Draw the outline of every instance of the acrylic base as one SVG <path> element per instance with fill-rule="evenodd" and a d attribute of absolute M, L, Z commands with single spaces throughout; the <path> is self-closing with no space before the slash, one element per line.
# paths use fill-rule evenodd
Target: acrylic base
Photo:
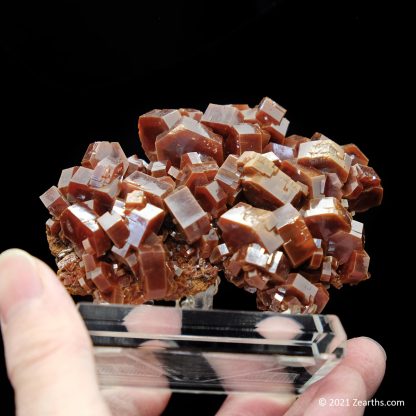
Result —
<path fill-rule="evenodd" d="M 174 391 L 202 393 L 301 393 L 311 384 L 325 376 L 340 360 L 344 353 L 346 335 L 338 318 L 333 315 L 293 315 L 268 312 L 255 312 L 187 309 L 146 305 L 134 306 L 100 305 L 81 303 L 79 309 L 93 340 L 99 381 L 102 387 L 123 386 L 170 389 Z"/>

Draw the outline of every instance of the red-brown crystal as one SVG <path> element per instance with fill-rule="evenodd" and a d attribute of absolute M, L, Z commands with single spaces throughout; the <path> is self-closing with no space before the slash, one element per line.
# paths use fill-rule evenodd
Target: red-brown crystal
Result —
<path fill-rule="evenodd" d="M 132 155 L 127 159 L 128 161 L 128 166 L 127 171 L 126 171 L 124 176 L 126 177 L 130 175 L 132 173 L 136 171 L 144 172 L 145 173 L 147 172 L 149 163 L 140 158 L 136 155 Z"/>
<path fill-rule="evenodd" d="M 52 216 L 53 216 L 59 219 L 61 215 L 69 205 L 67 201 L 61 193 L 56 186 L 53 186 L 43 194 L 40 197 L 41 200 Z"/>
<path fill-rule="evenodd" d="M 283 144 L 285 140 L 286 134 L 290 123 L 288 119 L 284 118 L 283 118 L 280 123 L 281 124 L 273 124 L 263 125 L 262 128 L 267 131 L 270 135 L 271 137 L 271 141 L 276 143 Z"/>
<path fill-rule="evenodd" d="M 155 144 L 158 160 L 170 160 L 173 165 L 177 167 L 180 166 L 180 161 L 182 154 L 190 152 L 198 152 L 213 157 L 218 164 L 222 164 L 223 160 L 223 140 L 221 136 L 213 132 L 205 126 L 196 120 L 189 117 L 183 117 L 172 129 L 161 134 L 157 138 Z"/>
<path fill-rule="evenodd" d="M 311 199 L 309 207 L 304 213 L 304 217 L 306 224 L 314 237 L 326 240 L 334 233 L 340 230 L 347 231 L 351 231 L 351 218 L 347 211 L 337 199 L 332 197 L 327 197 L 319 199 Z"/>
<path fill-rule="evenodd" d="M 351 223 L 351 231 L 339 230 L 330 236 L 329 239 L 327 249 L 327 253 L 335 257 L 340 265 L 345 264 L 348 260 L 354 250 L 363 250 L 363 224 L 357 221 L 353 220 Z"/>
<path fill-rule="evenodd" d="M 181 118 L 181 113 L 177 110 L 164 109 L 164 110 L 155 109 L 139 117 L 138 126 L 139 132 L 139 136 L 143 149 L 148 155 L 155 151 L 155 143 L 157 136 L 171 129 Z"/>
<path fill-rule="evenodd" d="M 126 195 L 125 204 L 125 209 L 129 211 L 130 211 L 134 209 L 140 209 L 144 208 L 147 202 L 147 198 L 142 190 L 133 190 Z"/>
<path fill-rule="evenodd" d="M 66 197 L 68 192 L 68 187 L 71 179 L 74 174 L 78 168 L 79 167 L 70 167 L 72 168 L 63 169 L 61 173 L 61 175 L 58 181 L 58 185 L 57 186 L 60 192 Z"/>
<path fill-rule="evenodd" d="M 70 180 L 67 188 L 68 200 L 71 202 L 78 200 L 79 201 L 86 201 L 91 199 L 94 191 L 90 184 L 91 179 L 94 171 L 91 169 L 80 166 L 76 171 Z"/>
<path fill-rule="evenodd" d="M 58 220 L 50 218 L 46 221 L 46 225 L 47 233 L 48 233 L 53 236 L 57 236 L 59 233 L 61 229 L 61 226 L 59 220 Z"/>
<path fill-rule="evenodd" d="M 217 133 L 224 135 L 228 133 L 233 125 L 243 122 L 244 118 L 240 110 L 233 106 L 227 105 L 220 105 L 210 103 L 201 118 L 201 123 L 202 123 L 211 128 Z"/>
<path fill-rule="evenodd" d="M 291 204 L 286 204 L 270 213 L 267 219 L 267 228 L 277 230 L 284 242 L 283 247 L 293 267 L 297 267 L 312 257 L 317 248 L 312 236 L 304 220 L 299 211 L 294 208 Z"/>
<path fill-rule="evenodd" d="M 135 209 L 127 214 L 129 234 L 127 242 L 129 243 L 131 248 L 137 248 L 153 233 L 157 233 L 162 225 L 165 215 L 165 211 L 158 207 L 148 202 L 142 209 Z"/>
<path fill-rule="evenodd" d="M 225 143 L 226 154 L 235 154 L 240 155 L 246 151 L 254 151 L 260 153 L 262 152 L 263 142 L 263 138 L 261 130 L 257 125 L 253 124 L 246 123 L 236 124 L 231 127 Z"/>
<path fill-rule="evenodd" d="M 345 152 L 346 153 L 351 156 L 352 161 L 352 165 L 359 163 L 359 164 L 364 165 L 368 165 L 369 160 L 359 148 L 354 144 L 347 144 L 342 146 Z"/>
<path fill-rule="evenodd" d="M 169 160 L 165 160 L 163 161 L 156 161 L 150 162 L 147 168 L 147 169 L 151 176 L 159 178 L 165 176 L 166 176 L 171 164 Z"/>
<path fill-rule="evenodd" d="M 198 246 L 199 250 L 199 256 L 202 258 L 209 258 L 214 248 L 218 245 L 219 239 L 218 235 L 215 229 L 211 228 L 208 234 L 202 235 L 201 240 L 200 238 Z"/>
<path fill-rule="evenodd" d="M 79 247 L 80 247 L 84 239 L 88 239 L 97 257 L 103 256 L 111 246 L 110 240 L 99 226 L 97 222 L 97 215 L 92 211 L 86 207 L 77 203 L 68 207 L 62 214 L 60 219 L 62 231 L 66 239 L 70 240 L 74 244 Z"/>
<path fill-rule="evenodd" d="M 177 181 L 177 186 L 185 186 L 189 188 L 194 195 L 195 195 L 196 188 L 207 184 L 214 178 L 218 170 L 218 165 L 214 162 L 215 163 L 207 163 L 194 165 L 192 164 L 188 164 L 182 169 L 182 173 L 180 177 Z"/>
<path fill-rule="evenodd" d="M 269 231 L 264 224 L 269 214 L 269 211 L 254 207 L 245 203 L 241 202 L 220 216 L 218 221 L 218 225 L 222 231 L 222 238 L 231 249 L 234 250 L 246 244 L 254 242 L 259 244 L 266 248 L 269 253 L 272 253 L 282 245 L 283 241 L 281 237 L 273 231 Z"/>
<path fill-rule="evenodd" d="M 275 102 L 269 98 L 265 96 L 259 104 L 256 116 L 260 123 L 267 125 L 273 123 L 281 124 L 283 118 L 286 113 L 286 109 L 285 109 Z"/>
<path fill-rule="evenodd" d="M 151 245 L 145 244 L 140 247 L 138 251 L 138 259 L 140 266 L 140 270 L 143 281 L 143 291 L 146 299 L 162 299 L 167 296 L 169 288 L 168 280 L 171 274 L 171 270 L 169 270 L 167 263 L 167 255 L 163 244 L 161 242 Z"/>
<path fill-rule="evenodd" d="M 148 201 L 157 206 L 163 209 L 163 200 L 174 188 L 173 186 L 163 181 L 158 178 L 155 178 L 144 173 L 136 171 L 134 172 L 123 181 L 121 188 L 121 195 L 124 199 L 128 193 L 134 190 L 142 190 L 144 193 Z"/>
<path fill-rule="evenodd" d="M 237 162 L 238 158 L 234 155 L 229 155 L 217 172 L 215 178 L 226 193 L 227 195 L 227 201 L 231 206 L 235 199 L 241 188 L 240 183 L 241 172 L 238 169 Z"/>
<path fill-rule="evenodd" d="M 199 110 L 191 108 L 180 108 L 179 111 L 182 117 L 183 116 L 187 116 L 195 119 L 198 121 L 200 121 L 203 114 L 203 112 Z"/>
<path fill-rule="evenodd" d="M 227 195 L 216 180 L 213 181 L 204 185 L 196 187 L 195 195 L 202 208 L 207 212 L 211 214 L 216 219 L 222 212 L 226 210 Z"/>
<path fill-rule="evenodd" d="M 129 235 L 129 230 L 124 220 L 119 214 L 107 212 L 97 219 L 98 223 L 107 235 L 116 246 L 120 248 L 123 247 L 126 242 Z"/>
<path fill-rule="evenodd" d="M 115 178 L 111 183 L 107 185 L 93 190 L 93 198 L 92 202 L 93 208 L 92 208 L 97 214 L 101 215 L 106 212 L 111 210 L 113 206 L 120 191 L 120 180 Z"/>
<path fill-rule="evenodd" d="M 368 268 L 370 259 L 367 253 L 363 250 L 353 250 L 348 262 L 341 266 L 340 271 L 341 282 L 343 283 L 356 284 L 363 280 L 365 280 L 369 278 Z"/>
<path fill-rule="evenodd" d="M 291 203 L 296 206 L 302 197 L 302 189 L 300 185 L 293 180 L 286 174 L 272 163 L 263 163 L 268 159 L 261 155 L 257 155 L 246 164 L 243 167 L 244 175 L 242 178 L 242 184 L 245 198 L 253 205 L 266 209 L 272 210 L 287 203 Z"/>
<path fill-rule="evenodd" d="M 165 201 L 167 207 L 179 226 L 181 231 L 183 232 L 188 243 L 193 243 L 209 232 L 210 226 L 210 222 L 207 214 L 201 207 L 188 188 L 184 186 L 177 189 L 166 197 L 164 201 Z"/>
<path fill-rule="evenodd" d="M 217 282 L 218 271 L 222 270 L 225 278 L 238 287 L 256 294 L 258 309 L 296 313 L 320 313 L 329 299 L 328 288 L 357 283 L 369 278 L 369 257 L 364 249 L 363 224 L 353 219 L 354 214 L 380 204 L 383 196 L 381 181 L 362 151 L 354 144 L 339 145 L 321 133 L 314 133 L 311 138 L 296 135 L 286 136 L 289 124 L 285 109 L 266 96 L 258 106 L 210 104 L 205 111 L 187 108 L 151 111 L 138 118 L 139 136 L 150 162 L 134 155 L 127 158 L 118 142 L 95 142 L 89 145 L 80 165 L 62 170 L 57 186 L 52 187 L 40 197 L 52 217 L 45 223 L 50 250 L 57 260 L 59 279 L 72 295 L 92 295 L 96 302 L 139 304 L 152 299 L 177 300 L 206 290 Z"/>
<path fill-rule="evenodd" d="M 295 156 L 294 148 L 276 143 L 270 142 L 267 146 L 263 148 L 263 153 L 272 152 L 277 156 L 280 162 L 289 159 L 293 159 Z"/>
<path fill-rule="evenodd" d="M 335 142 L 327 138 L 321 138 L 321 139 L 305 142 L 300 144 L 297 159 L 299 163 L 307 166 L 311 166 L 320 169 L 324 172 L 335 172 L 343 183 L 347 180 L 349 171 L 351 164 L 351 157 Z"/>
<path fill-rule="evenodd" d="M 308 194 L 310 198 L 320 198 L 324 196 L 325 188 L 326 178 L 325 174 L 314 168 L 301 165 L 292 160 L 285 160 L 280 164 L 280 169 L 284 172 L 295 181 L 298 181 L 304 184 L 308 187 L 309 194 Z"/>

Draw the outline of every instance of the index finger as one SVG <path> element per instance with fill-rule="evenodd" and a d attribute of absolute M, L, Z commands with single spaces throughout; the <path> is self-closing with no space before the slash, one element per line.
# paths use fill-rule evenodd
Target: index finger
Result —
<path fill-rule="evenodd" d="M 374 341 L 368 338 L 362 337 L 349 340 L 347 344 L 347 352 L 343 361 L 326 377 L 311 386 L 293 403 L 294 396 L 249 395 L 245 396 L 230 395 L 225 401 L 217 414 L 222 416 L 239 414 L 240 415 L 252 415 L 256 414 L 293 416 L 307 414 L 311 416 L 318 415 L 332 415 L 340 416 L 345 415 L 352 416 L 362 414 L 364 408 L 352 406 L 353 399 L 362 400 L 370 398 L 376 391 L 384 375 L 386 358 L 384 350 Z M 349 403 L 350 406 L 329 407 L 330 399 L 349 399 L 343 403 Z M 319 402 L 319 398 L 325 398 L 327 406 L 322 406 L 323 401 Z"/>
<path fill-rule="evenodd" d="M 317 415 L 323 416 L 328 415 L 341 416 L 346 415 L 351 416 L 363 414 L 364 408 L 352 405 L 358 400 L 368 400 L 375 393 L 381 382 L 385 373 L 386 359 L 385 352 L 379 344 L 370 338 L 361 337 L 352 339 L 347 342 L 347 351 L 344 360 L 326 377 L 310 387 L 296 402 L 288 411 L 287 416 L 293 416 L 305 413 L 312 416 Z M 332 403 L 343 403 L 345 406 L 328 406 Z"/>

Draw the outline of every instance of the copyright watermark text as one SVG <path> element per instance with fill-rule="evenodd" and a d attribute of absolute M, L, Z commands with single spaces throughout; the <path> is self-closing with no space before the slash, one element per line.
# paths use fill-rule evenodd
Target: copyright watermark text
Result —
<path fill-rule="evenodd" d="M 405 407 L 405 400 L 381 400 L 374 398 L 367 400 L 363 400 L 355 398 L 326 398 L 322 397 L 318 399 L 319 406 L 324 407 Z"/>

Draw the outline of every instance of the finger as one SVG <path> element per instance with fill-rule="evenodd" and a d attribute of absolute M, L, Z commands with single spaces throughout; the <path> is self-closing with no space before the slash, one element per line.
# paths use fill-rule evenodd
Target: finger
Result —
<path fill-rule="evenodd" d="M 113 387 L 103 390 L 102 393 L 111 410 L 115 415 L 132 416 L 140 415 L 142 416 L 153 415 L 162 413 L 170 398 L 169 382 L 164 369 L 166 363 L 161 363 L 156 354 L 166 348 L 164 341 L 155 341 L 144 342 L 139 348 L 129 349 L 128 356 L 134 356 L 138 367 L 145 363 L 146 378 L 137 380 L 138 387 L 142 381 L 146 386 L 146 380 L 151 380 L 152 386 L 159 389 L 124 387 Z M 135 306 L 122 322 L 129 333 L 164 334 L 176 335 L 181 333 L 182 319 L 182 311 L 178 308 L 161 308 L 148 305 Z"/>
<path fill-rule="evenodd" d="M 385 352 L 379 344 L 369 338 L 361 337 L 348 340 L 345 358 L 329 375 L 312 386 L 304 393 L 300 397 L 287 413 L 288 416 L 293 416 L 307 414 L 312 416 L 317 415 L 323 416 L 328 415 L 342 416 L 346 415 L 350 416 L 361 415 L 364 411 L 363 407 L 353 405 L 358 400 L 368 400 L 375 392 L 384 377 L 386 357 Z M 333 406 L 331 404 L 340 404 Z"/>
<path fill-rule="evenodd" d="M 278 416 L 283 415 L 295 400 L 295 396 L 290 394 L 275 395 L 267 394 L 251 394 L 247 396 L 237 395 L 229 395 L 219 410 L 216 416 L 256 416 L 260 415 L 265 416 Z"/>
<path fill-rule="evenodd" d="M 276 377 L 279 373 L 286 374 L 286 368 L 277 363 L 274 356 L 234 356 L 221 358 L 217 353 L 214 357 L 206 357 L 219 376 L 226 391 L 230 392 L 234 390 L 241 391 L 249 391 L 259 387 L 264 389 L 264 381 L 256 384 L 257 376 L 263 374 L 266 378 L 271 372 L 274 376 L 272 387 L 287 392 L 279 395 L 265 394 L 229 395 L 217 414 L 222 416 L 229 415 L 283 415 L 295 399 L 294 388 L 291 384 L 281 381 Z M 280 316 L 274 316 L 265 318 L 257 324 L 257 332 L 265 338 L 292 339 L 301 332 L 302 328 L 300 324 L 288 317 Z"/>
<path fill-rule="evenodd" d="M 180 308 L 176 308 L 166 307 L 162 308 L 149 305 L 141 305 L 132 309 L 124 319 L 123 322 L 129 332 L 152 334 L 177 335 L 181 334 L 182 320 L 182 312 Z"/>
<path fill-rule="evenodd" d="M 9 377 L 15 390 L 16 408 L 18 414 L 35 416 L 40 415 L 72 415 L 95 414 L 106 415 L 110 413 L 99 391 L 96 379 L 94 363 L 90 339 L 71 299 L 67 294 L 52 271 L 43 263 L 21 250 L 9 250 L 0 255 L 0 310 L 7 368 Z"/>
<path fill-rule="evenodd" d="M 172 393 L 167 390 L 143 389 L 132 387 L 113 387 L 102 391 L 103 396 L 107 403 L 113 415 L 134 416 L 151 416 L 161 414 L 167 405 Z"/>
<path fill-rule="evenodd" d="M 273 393 L 276 391 L 281 391 L 287 393 L 295 393 L 295 386 L 287 381 L 287 370 L 286 365 L 279 362 L 274 355 L 268 354 L 245 354 L 203 353 L 204 356 L 215 372 L 222 386 L 227 393 L 240 392 L 254 392 Z M 263 319 L 257 323 L 255 331 L 262 337 L 270 339 L 290 340 L 302 332 L 302 326 L 294 320 L 286 316 L 277 316 L 269 317 L 265 314 Z M 273 379 L 273 382 L 267 383 L 265 381 L 266 376 L 268 380 Z M 269 391 L 263 389 L 269 387 Z"/>

